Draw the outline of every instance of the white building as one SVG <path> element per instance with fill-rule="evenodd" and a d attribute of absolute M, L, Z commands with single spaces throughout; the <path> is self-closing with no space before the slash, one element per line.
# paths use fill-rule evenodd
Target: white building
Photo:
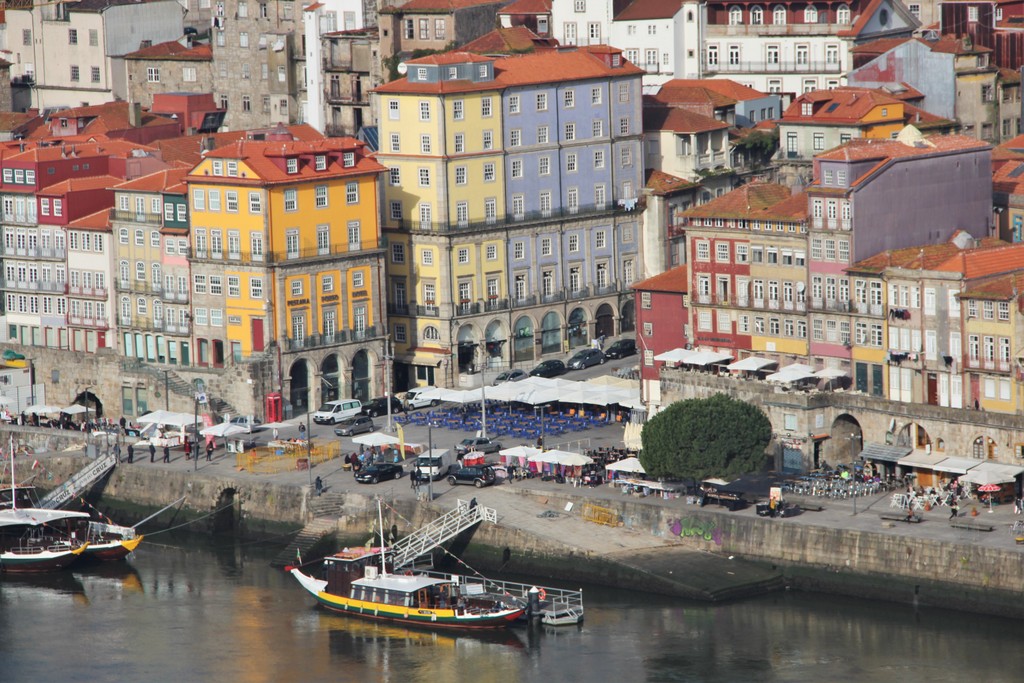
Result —
<path fill-rule="evenodd" d="M 610 44 L 623 49 L 625 58 L 646 71 L 643 81 L 646 91 L 675 77 L 677 62 L 677 49 L 682 43 L 676 36 L 676 27 L 683 10 L 681 3 L 667 3 L 662 0 L 636 0 L 615 16 L 610 29 Z"/>

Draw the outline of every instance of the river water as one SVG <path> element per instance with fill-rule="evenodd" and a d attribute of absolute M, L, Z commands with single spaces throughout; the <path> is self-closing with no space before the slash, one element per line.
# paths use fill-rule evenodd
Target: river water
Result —
<path fill-rule="evenodd" d="M 1021 681 L 1024 658 L 1020 653 L 1024 622 L 819 595 L 784 593 L 727 605 L 711 605 L 594 587 L 585 591 L 586 621 L 580 628 L 517 628 L 498 633 L 461 635 L 410 630 L 322 612 L 290 577 L 268 565 L 278 547 L 196 537 L 172 540 L 162 535 L 145 544 L 127 565 L 34 578 L 0 577 L 0 680 L 5 683 L 68 682 L 311 682 L 494 683 L 514 681 L 690 681 L 704 683 L 782 682 L 935 683 L 972 679 L 986 682 Z"/>

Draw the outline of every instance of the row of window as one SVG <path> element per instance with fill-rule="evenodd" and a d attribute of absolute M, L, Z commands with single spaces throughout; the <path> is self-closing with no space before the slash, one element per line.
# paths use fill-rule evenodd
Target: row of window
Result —
<path fill-rule="evenodd" d="M 319 287 L 318 291 L 323 294 L 331 293 L 335 291 L 334 275 L 324 275 L 319 278 Z M 300 278 L 294 278 L 289 280 L 288 288 L 291 296 L 302 296 L 305 292 L 305 280 Z M 352 290 L 358 290 L 364 288 L 366 285 L 364 272 L 360 270 L 351 270 Z M 229 296 L 238 296 L 237 294 L 233 295 L 229 292 Z"/>
<path fill-rule="evenodd" d="M 59 297 L 13 294 L 8 293 L 6 297 L 6 312 L 11 313 L 16 312 L 49 315 L 66 315 L 68 311 L 68 297 Z M 105 319 L 105 306 L 102 301 L 97 303 L 104 312 L 104 316 L 99 316 Z"/>
<path fill-rule="evenodd" d="M 184 296 L 188 294 L 188 280 L 186 276 L 180 275 L 176 277 L 172 274 L 163 274 L 163 269 L 160 263 L 150 263 L 150 278 L 146 275 L 147 261 L 136 261 L 134 266 L 135 282 L 151 282 L 153 288 L 158 290 L 162 287 L 164 292 L 169 294 L 175 291 L 175 282 L 177 282 L 177 292 Z M 120 260 L 118 266 L 119 281 L 122 287 L 129 287 L 130 277 L 130 264 L 128 260 Z"/>
<path fill-rule="evenodd" d="M 524 179 L 524 159 L 514 159 L 509 162 L 509 179 Z M 428 167 L 417 167 L 417 179 L 419 187 L 430 187 L 432 183 L 432 169 Z M 566 153 L 565 158 L 565 173 L 575 173 L 580 170 L 579 155 L 575 153 Z M 551 174 L 551 160 L 549 156 L 538 157 L 536 170 L 537 176 L 547 176 Z M 496 164 L 492 162 L 482 164 L 482 181 L 488 183 L 496 181 Z M 468 185 L 468 166 L 454 166 L 455 185 L 460 186 Z M 597 150 L 592 154 L 593 170 L 605 169 L 605 150 Z M 631 167 L 633 162 L 632 148 L 620 148 L 620 162 L 623 167 Z M 401 168 L 395 167 L 389 170 L 389 183 L 396 187 L 402 187 Z"/>
<path fill-rule="evenodd" d="M 241 276 L 228 276 L 197 274 L 193 274 L 193 293 L 198 294 L 209 294 L 222 297 L 225 293 L 224 286 L 226 280 L 228 297 L 241 297 Z M 250 298 L 256 300 L 262 299 L 264 294 L 264 281 L 262 277 L 248 277 L 249 293 Z M 333 278 L 324 278 L 325 281 L 329 280 L 333 290 Z"/>
<path fill-rule="evenodd" d="M 828 9 L 820 9 L 813 4 L 807 4 L 804 9 L 802 14 L 803 24 L 809 24 L 828 23 Z M 758 4 L 747 8 L 748 22 L 753 25 L 759 25 L 764 24 L 766 9 Z M 850 23 L 851 15 L 850 7 L 846 4 L 840 4 L 834 9 L 835 15 L 835 24 L 846 25 Z M 771 9 L 773 25 L 786 25 L 789 13 L 785 5 L 776 5 Z M 740 25 L 745 23 L 743 15 L 745 9 L 738 5 L 729 6 L 728 15 L 728 25 Z"/>
<path fill-rule="evenodd" d="M 224 230 L 217 229 L 197 228 L 193 228 L 193 239 L 197 257 L 204 258 L 222 258 L 225 250 L 224 237 Z M 242 249 L 241 232 L 237 230 L 227 230 L 227 251 L 230 258 L 241 259 Z M 262 260 L 264 255 L 264 237 L 262 233 L 256 232 L 250 232 L 250 252 L 248 256 L 254 260 Z"/>
<path fill-rule="evenodd" d="M 4 231 L 4 241 L 5 251 L 9 254 L 18 250 L 61 250 L 65 249 L 65 233 L 61 230 L 56 228 L 52 231 L 47 229 L 37 231 L 20 228 L 16 230 L 8 229 Z M 99 249 L 102 251 L 102 241 Z"/>
<path fill-rule="evenodd" d="M 222 208 L 220 190 L 211 189 L 207 191 L 196 187 L 193 191 L 193 209 L 199 211 L 220 212 Z M 298 191 L 295 187 L 283 190 L 284 211 L 289 212 L 295 212 L 299 210 L 298 197 Z M 327 208 L 329 204 L 328 185 L 315 185 L 314 190 L 314 205 L 316 209 Z M 239 192 L 232 190 L 225 190 L 223 209 L 229 213 L 239 213 Z M 248 192 L 248 210 L 250 214 L 262 214 L 262 192 Z M 359 186 L 357 182 L 350 182 L 345 185 L 346 203 L 350 205 L 359 203 Z M 297 160 L 290 159 L 289 164 L 294 161 L 297 165 Z M 291 170 L 289 165 L 289 173 L 298 172 Z"/>
<path fill-rule="evenodd" d="M 6 184 L 35 185 L 36 179 L 36 170 L 29 169 L 4 168 L 2 172 L 3 182 Z"/>
<path fill-rule="evenodd" d="M 799 233 L 804 235 L 807 231 L 807 224 L 778 221 L 765 221 L 757 220 L 751 221 L 742 219 L 704 218 L 685 219 L 688 225 L 720 228 L 725 227 L 758 232 Z M 688 208 L 690 203 L 686 202 L 674 210 L 676 214 L 680 214 Z M 713 198 L 709 192 L 705 192 L 702 197 L 703 202 L 708 202 Z M 718 188 L 716 196 L 722 196 L 724 192 L 723 188 Z"/>
<path fill-rule="evenodd" d="M 52 282 L 61 285 L 67 281 L 66 269 L 64 265 L 56 265 L 55 270 L 48 264 L 38 265 L 34 263 L 5 260 L 4 269 L 6 279 L 9 283 L 16 281 L 22 283 L 45 282 Z"/>
<path fill-rule="evenodd" d="M 79 45 L 79 30 L 71 27 L 68 31 L 68 45 Z M 98 46 L 98 29 L 88 29 L 88 45 L 94 47 Z M 22 33 L 23 45 L 27 46 L 32 44 L 32 33 L 30 29 L 23 29 Z"/>
<path fill-rule="evenodd" d="M 812 44 L 798 44 L 793 46 L 793 53 L 791 57 L 783 60 L 783 44 L 768 44 L 758 48 L 763 51 L 759 56 L 764 60 L 762 65 L 752 61 L 749 52 L 744 59 L 742 44 L 730 44 L 725 46 L 726 64 L 736 67 L 743 66 L 747 68 L 769 68 L 783 65 L 790 66 L 810 66 L 812 62 Z M 825 67 L 840 67 L 840 44 L 825 44 L 823 54 Z M 722 46 L 715 44 L 708 44 L 706 51 L 706 66 L 711 67 L 721 66 L 721 58 Z M 818 60 L 822 59 L 819 52 Z M 814 64 L 820 63 L 815 60 Z"/>
<path fill-rule="evenodd" d="M 802 267 L 806 265 L 806 255 L 804 251 L 757 245 L 752 245 L 721 240 L 715 240 L 714 244 L 715 248 L 715 262 L 719 263 L 754 264 L 761 264 Z M 695 257 L 697 261 L 707 262 L 711 261 L 711 242 L 704 240 L 694 240 Z"/>
<path fill-rule="evenodd" d="M 81 82 L 81 67 L 78 65 L 70 65 L 70 73 L 69 77 L 72 82 Z M 97 66 L 92 66 L 90 69 L 90 83 L 101 83 L 101 68 Z"/>
<path fill-rule="evenodd" d="M 295 312 L 291 318 L 291 339 L 301 342 L 306 336 L 307 313 L 303 312 Z M 368 319 L 367 308 L 364 304 L 353 305 L 352 314 L 352 330 L 356 332 L 362 332 L 366 330 Z M 332 308 L 322 310 L 321 318 L 323 335 L 331 336 L 337 332 L 337 311 Z"/>
<path fill-rule="evenodd" d="M 165 253 L 169 255 L 179 255 L 186 256 L 188 253 L 188 243 L 187 239 L 176 239 L 167 237 L 164 241 Z M 151 230 L 149 233 L 150 239 L 149 243 L 152 248 L 160 249 L 162 234 L 157 230 Z M 137 227 L 134 231 L 134 246 L 145 246 L 146 243 L 145 238 L 146 231 Z M 121 227 L 118 231 L 119 243 L 123 245 L 129 245 L 130 232 L 129 228 Z"/>

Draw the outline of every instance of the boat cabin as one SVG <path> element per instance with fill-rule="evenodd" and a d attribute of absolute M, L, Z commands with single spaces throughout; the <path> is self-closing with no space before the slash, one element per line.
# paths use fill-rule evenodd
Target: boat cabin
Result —
<path fill-rule="evenodd" d="M 13 507 L 22 508 L 34 508 L 38 507 L 34 486 L 16 486 L 13 490 L 9 487 L 4 488 L 0 488 L 0 509 L 9 509 Z M 16 505 L 11 505 L 13 500 Z"/>
<path fill-rule="evenodd" d="M 327 583 L 326 592 L 334 595 L 345 596 L 355 601 L 406 607 L 429 609 L 456 608 L 460 600 L 458 589 L 450 580 L 421 574 L 385 574 L 379 570 L 381 553 L 379 548 L 347 549 L 325 558 L 322 577 Z"/>

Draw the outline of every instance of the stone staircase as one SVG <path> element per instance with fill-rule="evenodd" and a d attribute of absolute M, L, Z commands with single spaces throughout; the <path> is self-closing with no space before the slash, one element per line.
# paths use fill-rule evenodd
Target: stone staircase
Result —
<path fill-rule="evenodd" d="M 336 517 L 316 517 L 301 530 L 297 534 L 292 541 L 272 562 L 272 566 L 279 567 L 298 564 L 300 556 L 305 559 L 313 559 L 307 557 L 309 550 L 326 537 L 336 531 L 337 526 Z"/>
<path fill-rule="evenodd" d="M 311 513 L 315 518 L 327 517 L 335 519 L 345 514 L 344 507 L 346 494 L 342 492 L 325 492 L 318 496 L 312 497 L 308 505 Z"/>
<path fill-rule="evenodd" d="M 177 395 L 193 400 L 195 395 L 195 391 L 192 384 L 178 375 L 172 370 L 157 367 L 136 359 L 122 359 L 121 365 L 123 371 L 145 374 L 157 380 L 160 387 L 166 386 L 169 391 Z M 210 392 L 208 387 L 206 392 L 209 408 L 214 412 L 222 415 L 226 413 L 233 415 L 241 414 L 231 404 Z"/>

